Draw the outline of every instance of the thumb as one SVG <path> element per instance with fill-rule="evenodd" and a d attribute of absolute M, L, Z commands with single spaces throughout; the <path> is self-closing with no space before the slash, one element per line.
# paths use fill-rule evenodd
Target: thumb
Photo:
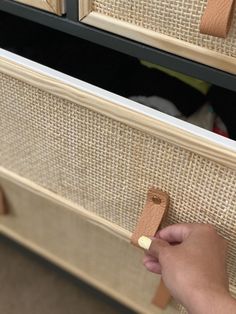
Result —
<path fill-rule="evenodd" d="M 145 236 L 143 236 L 139 238 L 138 242 L 139 246 L 146 250 L 148 253 L 149 254 L 158 259 L 164 247 L 165 248 L 170 246 L 170 244 L 169 243 L 163 240 L 155 238 L 156 239 L 151 239 Z"/>
<path fill-rule="evenodd" d="M 160 256 L 162 253 L 164 248 L 169 247 L 170 245 L 169 243 L 163 240 L 159 239 L 155 239 L 151 242 L 148 252 L 149 254 L 155 257 L 159 260 L 160 260 Z"/>

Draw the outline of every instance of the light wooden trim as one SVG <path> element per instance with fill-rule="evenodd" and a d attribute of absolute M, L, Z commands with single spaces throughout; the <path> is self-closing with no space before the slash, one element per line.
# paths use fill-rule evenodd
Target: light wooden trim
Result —
<path fill-rule="evenodd" d="M 175 38 L 158 33 L 154 31 L 119 20 L 96 12 L 91 12 L 83 18 L 82 18 L 81 22 L 99 28 L 131 39 L 136 41 L 141 42 L 150 46 L 161 49 L 169 52 L 213 67 L 236 75 L 236 58 L 220 54 L 220 53 L 185 42 Z"/>
<path fill-rule="evenodd" d="M 61 14 L 59 15 L 62 15 L 66 13 L 66 0 L 61 0 L 60 2 L 60 6 Z"/>
<path fill-rule="evenodd" d="M 63 8 L 64 0 L 36 0 L 38 1 L 30 0 L 16 0 L 14 1 L 18 2 L 31 6 L 41 9 L 46 11 L 51 12 L 58 15 L 62 15 L 64 12 Z"/>
<path fill-rule="evenodd" d="M 0 71 L 11 76 L 57 96 L 78 104 L 82 104 L 91 110 L 95 111 L 124 123 L 130 126 L 158 137 L 171 143 L 196 153 L 230 168 L 236 170 L 236 142 L 214 134 L 213 133 L 161 113 L 118 96 L 60 73 L 39 65 L 26 59 L 16 56 L 20 63 L 12 60 L 15 55 L 4 51 L 0 50 Z M 11 58 L 6 58 L 1 55 L 11 56 Z"/>
<path fill-rule="evenodd" d="M 124 239 L 130 241 L 132 233 L 115 224 L 106 220 L 89 211 L 88 211 L 78 204 L 68 200 L 67 199 L 40 186 L 36 184 L 32 181 L 18 175 L 0 166 L 0 176 L 23 188 L 28 190 L 35 194 L 40 196 L 47 200 L 55 202 L 69 210 L 76 212 L 78 214 L 84 219 L 95 225 L 99 226 L 99 227 L 109 231 L 110 233 L 114 233 L 117 237 L 119 236 Z"/>
<path fill-rule="evenodd" d="M 79 2 L 79 20 L 81 20 L 89 14 L 92 10 L 92 1 L 90 0 L 81 0 L 83 1 L 78 0 Z"/>

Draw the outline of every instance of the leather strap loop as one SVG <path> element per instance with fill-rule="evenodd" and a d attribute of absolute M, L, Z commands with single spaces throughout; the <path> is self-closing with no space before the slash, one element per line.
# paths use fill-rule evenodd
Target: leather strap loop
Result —
<path fill-rule="evenodd" d="M 200 27 L 200 33 L 211 35 L 216 37 L 225 38 L 227 35 L 229 31 L 233 17 L 234 7 L 235 0 L 208 0 L 207 6 L 205 11 L 202 17 Z"/>
<path fill-rule="evenodd" d="M 139 247 L 138 243 L 138 239 L 142 236 L 153 237 L 157 231 L 160 225 L 167 210 L 169 203 L 169 199 L 168 194 L 155 188 L 152 188 L 148 191 L 146 203 L 137 225 L 133 234 L 131 238 L 131 243 Z"/>
<path fill-rule="evenodd" d="M 168 289 L 166 287 L 162 279 L 162 277 L 159 284 L 159 286 L 157 288 L 156 292 L 152 300 L 152 304 L 157 306 L 158 307 L 162 309 L 165 309 L 169 302 L 170 302 L 171 298 L 171 296 Z"/>
<path fill-rule="evenodd" d="M 144 208 L 137 225 L 135 230 L 131 238 L 131 243 L 138 247 L 138 240 L 141 236 L 154 237 L 163 219 L 167 212 L 169 204 L 169 199 L 168 194 L 160 190 L 155 188 L 151 188 L 148 192 L 147 196 L 147 200 Z M 170 298 L 171 298 L 169 292 L 165 286 L 161 278 L 159 286 L 155 295 L 152 301 L 152 303 L 161 308 L 165 308 L 169 302 Z"/>

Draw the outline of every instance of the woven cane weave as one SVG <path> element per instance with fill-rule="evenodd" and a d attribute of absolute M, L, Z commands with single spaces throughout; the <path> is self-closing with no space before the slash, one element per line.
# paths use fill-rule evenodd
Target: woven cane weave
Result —
<path fill-rule="evenodd" d="M 230 242 L 228 262 L 231 286 L 236 288 L 236 171 L 209 160 L 197 154 L 182 148 L 101 114 L 86 108 L 82 99 L 80 105 L 76 104 L 55 96 L 4 74 L 0 74 L 0 131 L 1 137 L 0 150 L 0 165 L 82 206 L 87 210 L 93 212 L 111 222 L 132 232 L 136 225 L 139 216 L 144 205 L 147 191 L 150 186 L 156 186 L 169 193 L 171 201 L 169 212 L 166 224 L 181 222 L 204 222 L 213 223 Z"/>
<path fill-rule="evenodd" d="M 208 0 L 144 0 L 92 0 L 92 11 L 93 11 L 148 29 L 189 43 L 215 51 L 228 56 L 236 57 L 236 14 L 232 23 L 230 32 L 226 39 L 222 39 L 199 33 L 199 27 L 201 19 Z"/>

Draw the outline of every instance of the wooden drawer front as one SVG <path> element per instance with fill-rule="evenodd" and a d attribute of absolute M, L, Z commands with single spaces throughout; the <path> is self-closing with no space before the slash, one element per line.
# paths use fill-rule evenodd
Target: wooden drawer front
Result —
<path fill-rule="evenodd" d="M 236 146 L 234 142 L 199 128 L 100 89 L 14 55 L 0 50 L 0 75 L 1 79 L 0 94 L 1 122 L 0 126 L 1 144 L 0 165 L 75 204 L 91 216 L 99 217 L 100 222 L 111 227 L 114 232 L 129 238 L 134 229 L 144 205 L 147 191 L 150 186 L 155 186 L 167 192 L 171 199 L 169 211 L 165 224 L 181 222 L 204 222 L 213 223 L 230 242 L 229 267 L 231 288 L 236 287 L 236 233 L 235 229 L 236 213 Z"/>
<path fill-rule="evenodd" d="M 207 4 L 207 0 L 200 1 L 196 0 L 172 1 L 174 0 L 154 0 L 150 1 L 146 0 L 139 0 L 135 1 L 131 0 L 79 0 L 79 17 L 81 22 L 124 36 L 167 51 L 232 73 L 236 73 L 236 14 L 234 16 L 230 31 L 226 39 L 219 38 L 208 35 L 200 34 L 199 27 L 202 16 Z"/>
<path fill-rule="evenodd" d="M 141 260 L 143 255 L 141 251 L 130 245 L 128 241 L 105 229 L 80 215 L 76 210 L 55 199 L 50 195 L 45 194 L 36 188 L 30 188 L 8 174 L 0 172 L 0 184 L 6 197 L 9 215 L 0 218 L 0 231 L 25 245 L 59 265 L 92 284 L 101 289 L 112 296 L 142 313 L 162 313 L 155 306 L 151 305 L 151 299 L 157 286 L 158 281 L 158 277 L 147 272 L 142 265 Z M 167 313 L 175 313 L 174 307 L 170 306 Z"/>
<path fill-rule="evenodd" d="M 65 13 L 65 0 L 12 0 L 18 2 L 34 7 L 47 11 L 51 12 L 58 15 L 61 15 Z"/>

